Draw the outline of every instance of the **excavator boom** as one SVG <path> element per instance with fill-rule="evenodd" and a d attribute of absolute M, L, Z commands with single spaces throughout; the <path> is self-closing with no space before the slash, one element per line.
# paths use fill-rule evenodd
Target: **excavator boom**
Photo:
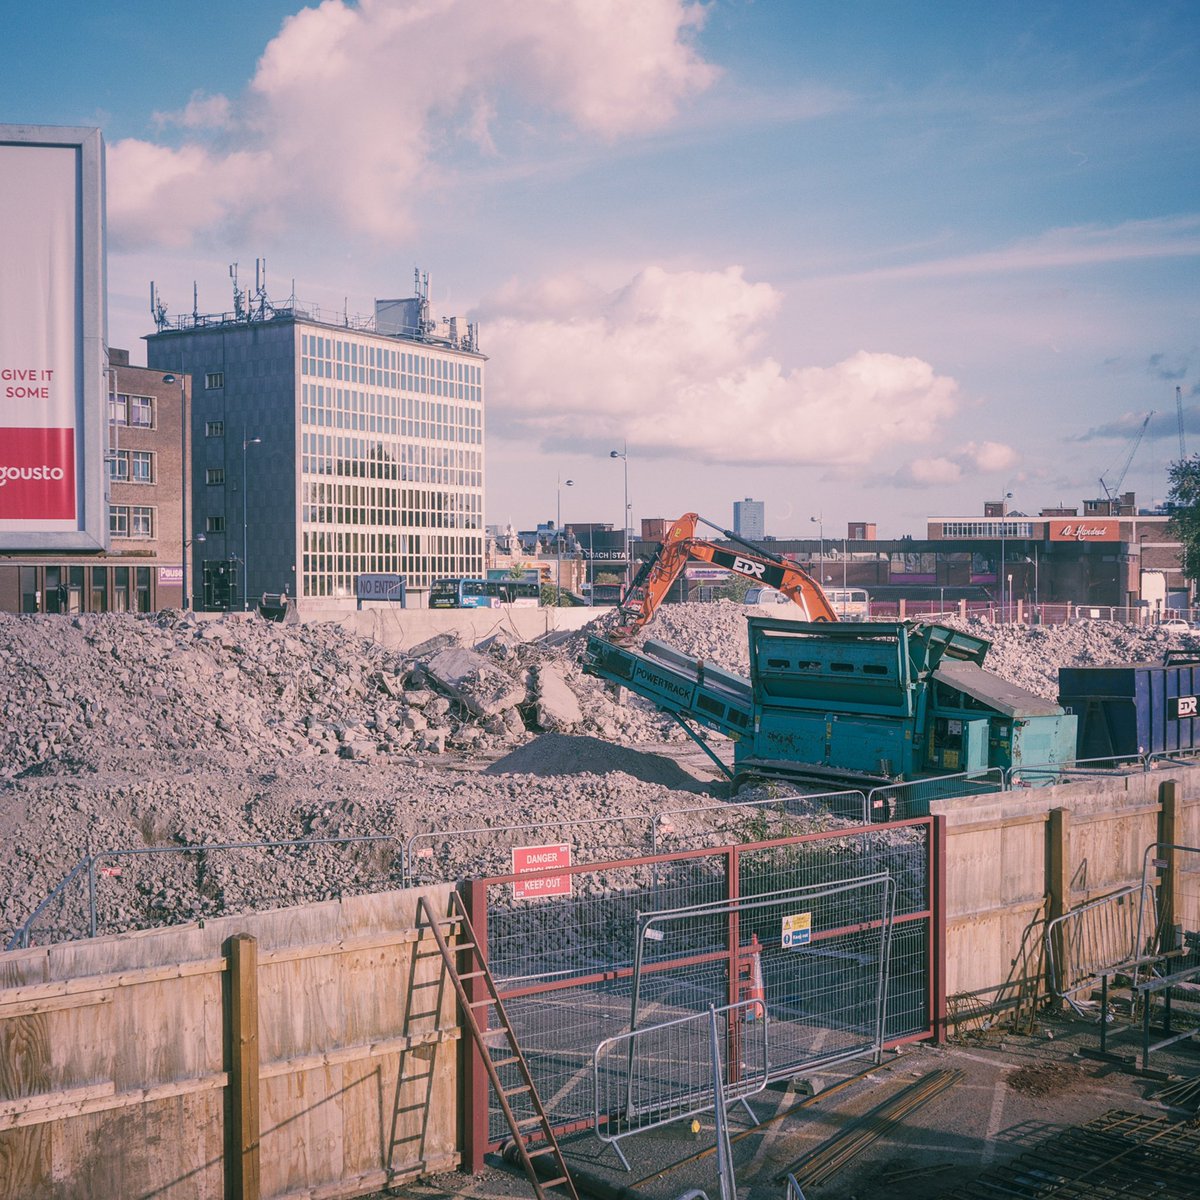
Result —
<path fill-rule="evenodd" d="M 625 643 L 632 641 L 640 629 L 650 620 L 689 559 L 711 562 L 758 583 L 776 588 L 799 606 L 806 620 L 814 622 L 836 622 L 838 618 L 818 582 L 795 564 L 746 545 L 746 549 L 731 549 L 695 536 L 697 525 L 701 523 L 720 529 L 695 513 L 687 513 L 674 522 L 656 553 L 641 569 L 619 607 L 619 625 L 611 640 Z M 740 541 L 737 536 L 726 530 L 720 530 L 726 537 Z"/>

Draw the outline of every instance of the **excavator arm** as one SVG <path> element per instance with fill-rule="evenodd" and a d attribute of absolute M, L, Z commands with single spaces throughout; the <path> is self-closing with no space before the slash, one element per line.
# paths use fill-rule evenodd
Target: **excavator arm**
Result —
<path fill-rule="evenodd" d="M 795 564 L 779 557 L 767 554 L 745 543 L 746 549 L 731 549 L 695 536 L 697 525 L 701 523 L 720 529 L 695 513 L 687 513 L 674 522 L 654 556 L 643 565 L 618 609 L 619 625 L 611 636 L 614 641 L 629 643 L 651 618 L 689 559 L 707 561 L 762 584 L 773 587 L 789 597 L 811 622 L 837 622 L 838 618 L 818 582 Z M 736 535 L 726 530 L 719 530 L 728 538 L 741 541 Z"/>

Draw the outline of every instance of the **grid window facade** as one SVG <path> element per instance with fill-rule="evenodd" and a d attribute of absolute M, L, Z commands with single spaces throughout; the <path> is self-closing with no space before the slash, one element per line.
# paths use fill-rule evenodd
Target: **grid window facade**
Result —
<path fill-rule="evenodd" d="M 111 537 L 129 537 L 130 506 L 112 505 L 109 508 L 109 532 Z"/>
<path fill-rule="evenodd" d="M 129 481 L 130 463 L 128 452 L 117 452 L 109 455 L 107 460 L 108 468 L 108 476 L 111 481 L 118 482 Z"/>
<path fill-rule="evenodd" d="M 205 430 L 205 435 L 209 438 L 222 438 L 224 435 L 224 422 L 218 420 L 206 421 Z"/>
<path fill-rule="evenodd" d="M 223 485 L 225 481 L 225 473 L 224 468 L 217 468 L 207 468 L 205 474 L 205 481 L 207 485 Z"/>
<path fill-rule="evenodd" d="M 224 516 L 220 515 L 211 515 L 206 517 L 205 528 L 205 533 L 221 533 L 225 532 L 226 525 Z"/>
<path fill-rule="evenodd" d="M 306 596 L 352 595 L 355 574 L 393 571 L 405 575 L 412 587 L 428 586 L 437 577 L 482 575 L 483 560 L 483 367 L 474 357 L 413 343 L 299 328 L 303 586 Z"/>
<path fill-rule="evenodd" d="M 209 372 L 205 374 L 205 388 L 208 390 L 222 389 L 224 386 L 224 372 Z"/>

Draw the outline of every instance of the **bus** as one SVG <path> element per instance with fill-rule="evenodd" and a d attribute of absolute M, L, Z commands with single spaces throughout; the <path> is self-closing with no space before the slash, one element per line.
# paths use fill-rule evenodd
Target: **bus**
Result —
<path fill-rule="evenodd" d="M 832 608 L 840 620 L 859 621 L 868 619 L 870 615 L 869 593 L 863 588 L 833 588 L 827 587 L 823 590 Z M 775 588 L 764 586 L 756 586 L 747 590 L 744 602 L 748 605 L 786 605 L 793 606 L 790 598 Z"/>
<path fill-rule="evenodd" d="M 516 607 L 538 607 L 541 601 L 541 588 L 536 582 L 524 580 L 486 580 L 474 578 L 445 578 L 434 580 L 429 593 L 429 608 L 434 609 L 497 607 L 510 605 Z"/>
<path fill-rule="evenodd" d="M 825 587 L 824 591 L 831 606 L 841 620 L 864 621 L 870 617 L 870 599 L 867 590 L 860 588 L 837 588 Z"/>

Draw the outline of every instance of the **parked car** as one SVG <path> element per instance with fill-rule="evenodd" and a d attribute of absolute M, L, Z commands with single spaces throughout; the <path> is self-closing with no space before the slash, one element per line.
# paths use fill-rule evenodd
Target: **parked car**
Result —
<path fill-rule="evenodd" d="M 1183 618 L 1174 616 L 1163 619 L 1159 624 L 1159 628 L 1170 633 L 1184 633 L 1192 631 L 1192 626 Z"/>

